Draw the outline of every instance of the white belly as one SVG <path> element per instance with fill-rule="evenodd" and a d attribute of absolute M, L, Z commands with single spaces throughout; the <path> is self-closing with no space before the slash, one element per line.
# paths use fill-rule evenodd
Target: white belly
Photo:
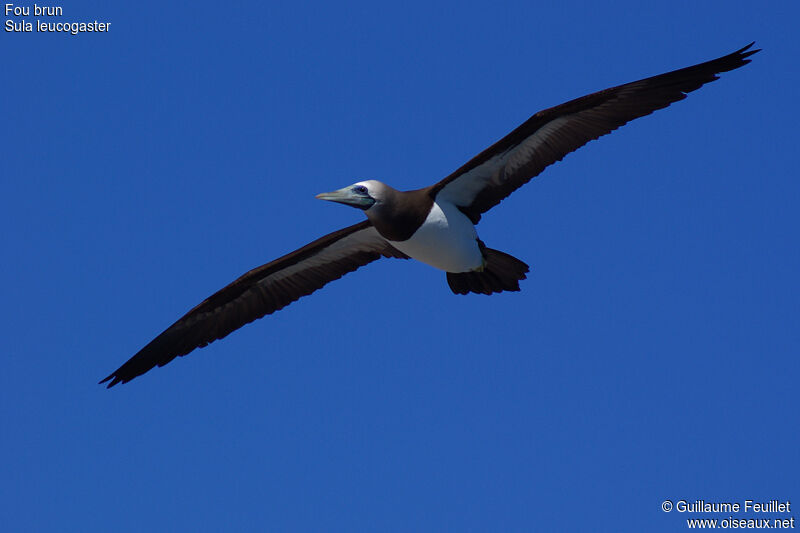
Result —
<path fill-rule="evenodd" d="M 473 224 L 455 205 L 446 202 L 434 203 L 427 219 L 407 241 L 390 241 L 393 246 L 410 257 L 446 272 L 465 272 L 483 268 L 483 258 L 477 243 L 477 234 Z"/>

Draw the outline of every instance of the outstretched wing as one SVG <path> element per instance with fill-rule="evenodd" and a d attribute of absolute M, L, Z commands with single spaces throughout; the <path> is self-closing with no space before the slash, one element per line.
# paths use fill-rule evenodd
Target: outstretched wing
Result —
<path fill-rule="evenodd" d="M 382 257 L 408 258 L 387 242 L 367 220 L 358 224 L 338 230 L 278 259 L 248 272 L 212 295 L 194 308 L 159 335 L 113 373 L 99 383 L 110 381 L 109 388 L 119 383 L 125 383 L 157 366 L 163 366 L 178 356 L 182 356 L 225 336 L 246 324 L 282 308 L 348 273 Z"/>
<path fill-rule="evenodd" d="M 609 133 L 632 120 L 649 114 L 685 98 L 687 94 L 718 78 L 717 74 L 733 70 L 751 62 L 746 58 L 760 50 L 750 50 L 752 43 L 738 51 L 711 61 L 600 91 L 537 113 L 502 139 L 482 152 L 432 188 L 432 192 L 454 203 L 476 223 L 484 213 L 552 164 L 592 140 Z"/>

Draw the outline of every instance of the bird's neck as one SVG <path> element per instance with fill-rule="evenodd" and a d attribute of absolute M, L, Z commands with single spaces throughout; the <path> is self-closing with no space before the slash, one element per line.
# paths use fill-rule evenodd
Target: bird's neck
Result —
<path fill-rule="evenodd" d="M 419 227 L 423 224 L 433 204 L 433 198 L 429 193 L 429 188 L 410 191 L 399 191 L 393 190 L 383 203 L 377 204 L 366 212 L 367 217 L 383 237 L 391 241 L 404 241 L 410 238 Z"/>

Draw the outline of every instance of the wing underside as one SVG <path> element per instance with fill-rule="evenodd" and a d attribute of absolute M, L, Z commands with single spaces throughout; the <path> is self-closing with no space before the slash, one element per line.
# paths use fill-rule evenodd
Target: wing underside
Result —
<path fill-rule="evenodd" d="M 592 140 L 609 133 L 632 120 L 652 113 L 686 97 L 688 93 L 718 78 L 717 74 L 738 68 L 750 62 L 747 57 L 760 50 L 750 50 L 754 42 L 740 50 L 711 61 L 600 91 L 537 113 L 505 137 L 478 155 L 432 188 L 435 193 L 458 205 L 476 224 L 484 213 L 552 164 Z"/>
<path fill-rule="evenodd" d="M 109 388 L 119 383 L 125 383 L 157 366 L 163 366 L 174 359 L 221 338 L 248 323 L 279 310 L 302 297 L 310 294 L 332 281 L 382 257 L 406 258 L 406 256 L 391 246 L 367 220 L 325 236 L 298 250 L 248 272 L 199 304 L 149 343 L 118 369 L 101 382 L 110 381 Z"/>

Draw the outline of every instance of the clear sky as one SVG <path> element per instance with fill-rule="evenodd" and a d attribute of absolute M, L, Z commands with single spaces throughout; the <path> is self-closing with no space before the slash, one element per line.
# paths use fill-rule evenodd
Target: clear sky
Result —
<path fill-rule="evenodd" d="M 3 367 L 0 377 L 0 524 L 3 531 L 103 532 L 180 531 L 684 531 L 687 514 L 662 512 L 662 501 L 791 500 L 800 510 L 798 405 L 800 289 L 797 69 L 800 48 L 797 2 L 552 2 L 484 3 L 104 2 L 62 3 L 63 15 L 48 22 L 108 21 L 109 32 L 90 34 L 2 33 L 3 162 L 0 194 Z M 521 258 L 533 268 L 520 293 L 461 297 L 451 294 L 443 273 L 416 262 L 383 259 L 209 346 L 111 391 L 96 384 L 187 310 L 242 273 L 364 216 L 354 209 L 313 199 L 315 194 L 372 177 L 409 190 L 436 182 L 539 110 L 590 92 L 722 56 L 755 40 L 763 50 L 744 68 L 571 154 L 485 216 L 477 230 L 486 244 Z"/>

